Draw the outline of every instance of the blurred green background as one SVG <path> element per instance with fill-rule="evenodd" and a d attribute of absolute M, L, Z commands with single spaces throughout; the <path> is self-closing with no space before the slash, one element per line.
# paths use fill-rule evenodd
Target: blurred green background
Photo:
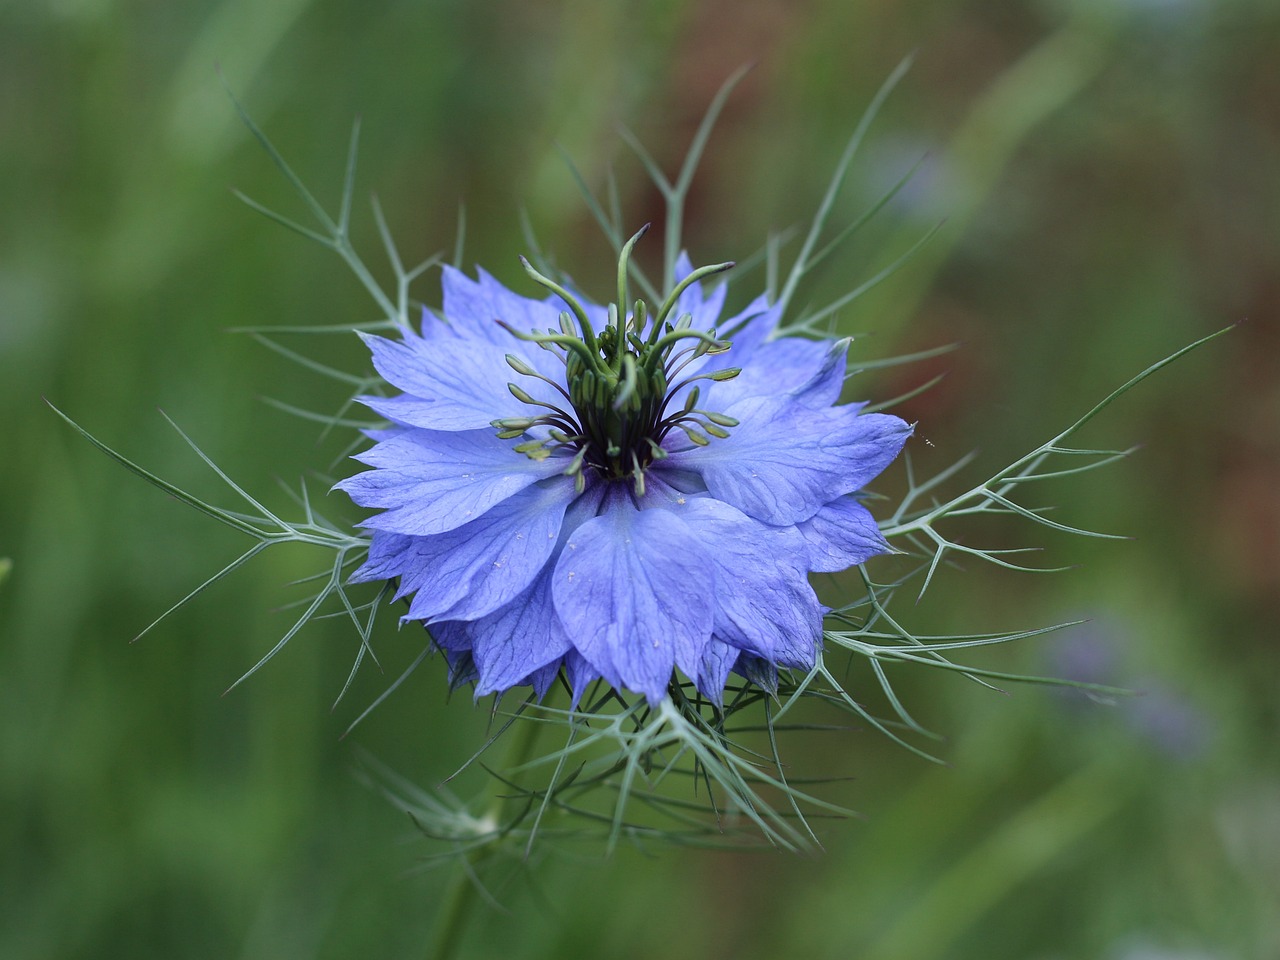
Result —
<path fill-rule="evenodd" d="M 361 748 L 418 783 L 434 785 L 481 742 L 487 706 L 445 700 L 439 663 L 421 671 L 346 741 L 341 732 L 415 654 L 419 638 L 384 625 L 375 639 L 389 674 L 364 669 L 344 702 L 329 712 L 354 655 L 352 635 L 335 620 L 313 624 L 250 683 L 220 695 L 288 626 L 289 583 L 324 561 L 303 551 L 268 553 L 130 647 L 129 638 L 247 544 L 127 474 L 73 434 L 40 401 L 45 395 L 106 441 L 186 489 L 234 505 L 156 410 L 164 409 L 243 485 L 284 508 L 275 482 L 328 466 L 342 446 L 260 401 L 263 394 L 315 409 L 334 409 L 343 388 L 308 374 L 228 327 L 375 320 L 375 308 L 334 258 L 237 204 L 227 186 L 299 215 L 285 184 L 236 120 L 215 69 L 325 201 L 336 207 L 350 122 L 364 118 L 358 197 L 376 189 L 408 259 L 452 248 L 458 203 L 467 205 L 467 259 L 516 284 L 522 206 L 544 244 L 589 289 L 608 290 L 610 259 L 556 151 L 563 144 L 595 187 L 614 164 L 630 226 L 660 215 L 658 200 L 615 133 L 625 121 L 672 171 L 715 89 L 741 63 L 757 64 L 730 101 L 690 203 L 688 237 L 695 261 L 739 258 L 810 214 L 861 109 L 906 52 L 918 58 L 873 129 L 838 210 L 852 218 L 924 155 L 914 182 L 804 294 L 818 303 L 878 271 L 941 219 L 947 222 L 922 255 L 839 317 L 868 358 L 961 341 L 950 356 L 859 382 L 859 395 L 886 398 L 946 369 L 947 380 L 899 411 L 920 423 L 914 457 L 926 473 L 977 447 L 971 481 L 1050 436 L 1125 378 L 1196 337 L 1242 319 L 1240 328 L 1139 389 L 1091 429 L 1097 445 L 1146 445 L 1126 463 L 1044 491 L 1065 519 L 1135 537 L 1123 542 L 1069 540 L 1014 525 L 973 530 L 973 541 L 1044 544 L 1046 565 L 1079 565 L 1054 577 L 949 570 L 924 602 L 901 613 L 923 632 L 1019 628 L 1085 617 L 1087 626 L 983 654 L 985 666 L 1097 679 L 1146 691 L 1113 707 L 1032 687 L 997 696 L 955 676 L 899 672 L 899 691 L 924 722 L 948 736 L 937 768 L 866 730 L 783 744 L 798 766 L 852 777 L 829 794 L 867 819 L 823 825 L 824 855 L 622 851 L 606 862 L 590 847 L 555 853 L 477 912 L 466 956 L 1199 959 L 1280 957 L 1280 780 L 1277 631 L 1280 596 L 1280 16 L 1271 0 L 600 2 L 50 1 L 0 5 L 0 361 L 6 464 L 0 475 L 0 557 L 13 560 L 0 592 L 0 958 L 424 956 L 449 871 L 419 869 L 433 849 L 395 808 L 353 775 Z M 364 362 L 352 338 L 295 345 L 355 367 Z M 356 210 L 356 245 L 378 260 L 368 206 Z"/>

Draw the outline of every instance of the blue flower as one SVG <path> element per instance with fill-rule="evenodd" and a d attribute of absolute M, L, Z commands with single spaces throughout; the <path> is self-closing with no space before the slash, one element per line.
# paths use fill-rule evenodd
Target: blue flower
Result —
<path fill-rule="evenodd" d="M 449 659 L 456 676 L 475 680 L 477 696 L 531 684 L 541 696 L 562 669 L 576 696 L 597 678 L 658 703 L 679 671 L 717 704 L 731 670 L 770 688 L 779 668 L 809 669 L 821 644 L 823 612 L 806 575 L 844 569 L 890 549 L 857 494 L 895 458 L 911 428 L 894 415 L 859 413 L 863 404 L 836 405 L 845 379 L 847 344 L 778 336 L 779 311 L 762 298 L 723 322 L 724 284 L 704 293 L 701 280 L 730 264 L 693 270 L 682 256 L 675 288 L 656 311 L 640 300 L 629 308 L 623 279 L 616 306 L 597 308 L 526 267 L 553 294 L 543 301 L 517 296 L 481 270 L 476 281 L 446 267 L 441 317 L 424 314 L 421 336 L 407 330 L 399 340 L 366 336 L 376 370 L 400 395 L 360 399 L 391 424 L 358 459 L 371 468 L 338 484 L 359 505 L 380 511 L 363 523 L 372 532 L 368 558 L 351 580 L 398 579 L 397 599 L 409 598 L 405 620 L 422 622 Z"/>

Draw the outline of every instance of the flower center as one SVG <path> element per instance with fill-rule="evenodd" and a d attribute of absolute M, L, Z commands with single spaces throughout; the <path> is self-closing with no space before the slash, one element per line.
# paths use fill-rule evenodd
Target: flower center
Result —
<path fill-rule="evenodd" d="M 565 400 L 564 406 L 537 400 L 515 382 L 507 387 L 519 401 L 548 411 L 528 417 L 499 419 L 491 423 L 505 440 L 539 431 L 514 449 L 534 459 L 544 459 L 559 450 L 572 451 L 572 459 L 564 474 L 574 476 L 579 491 L 585 488 L 584 469 L 591 469 L 610 482 L 631 478 L 639 495 L 644 493 L 644 470 L 655 460 L 667 456 L 661 440 L 676 428 L 697 445 L 707 445 L 711 438 L 725 438 L 738 420 L 699 408 L 699 380 L 723 381 L 738 376 L 738 367 L 680 377 L 688 366 L 703 357 L 726 352 L 732 343 L 709 331 L 693 330 L 691 314 L 672 317 L 681 294 L 701 278 L 730 269 L 734 263 L 713 264 L 693 271 L 672 289 L 655 313 L 642 299 L 635 300 L 630 314 L 626 311 L 629 258 L 633 247 L 649 228 L 645 226 L 624 245 L 618 260 L 618 301 L 608 306 L 608 326 L 597 335 L 583 306 L 572 294 L 521 259 L 529 276 L 564 300 L 571 309 L 560 314 L 558 330 L 522 332 L 499 320 L 507 331 L 554 353 L 564 364 L 566 389 L 513 354 L 505 358 L 516 373 L 548 382 Z"/>

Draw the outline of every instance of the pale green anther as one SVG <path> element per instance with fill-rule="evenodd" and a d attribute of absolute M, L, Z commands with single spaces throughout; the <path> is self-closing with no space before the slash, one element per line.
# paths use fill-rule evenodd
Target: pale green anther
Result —
<path fill-rule="evenodd" d="M 502 418 L 491 421 L 491 426 L 502 429 L 528 429 L 538 422 L 535 418 L 527 417 L 514 417 L 512 418 Z"/>
<path fill-rule="evenodd" d="M 636 363 L 634 357 L 629 353 L 623 353 L 622 358 L 622 376 L 621 381 L 622 387 L 613 403 L 613 408 L 617 410 L 622 409 L 627 402 L 635 395 L 638 384 Z"/>
<path fill-rule="evenodd" d="M 594 407 L 599 406 L 597 401 L 598 397 L 598 390 L 599 380 L 591 371 L 584 371 L 580 376 L 577 385 L 583 398 L 588 406 Z"/>
<path fill-rule="evenodd" d="M 542 344 L 552 343 L 564 347 L 580 358 L 592 367 L 598 367 L 601 363 L 598 352 L 593 354 L 591 349 L 577 336 L 562 334 L 538 333 L 528 333 L 517 330 L 505 321 L 498 319 L 497 323 L 510 334 L 520 340 Z"/>
<path fill-rule="evenodd" d="M 535 405 L 536 401 L 529 394 L 517 385 L 513 383 L 508 383 L 507 385 L 510 392 L 514 397 L 522 402 Z"/>
<path fill-rule="evenodd" d="M 582 446 L 575 454 L 569 466 L 561 473 L 566 476 L 581 476 L 582 468 L 586 454 L 586 448 Z"/>
<path fill-rule="evenodd" d="M 718 382 L 726 381 L 736 377 L 741 373 L 741 368 L 732 367 L 713 372 L 707 375 L 709 379 Z"/>
<path fill-rule="evenodd" d="M 691 361 L 728 350 L 732 344 L 713 331 L 696 330 L 692 312 L 672 315 L 681 294 L 703 277 L 730 268 L 732 263 L 714 265 L 695 271 L 674 287 L 657 313 L 642 299 L 636 299 L 631 313 L 626 312 L 630 263 L 634 245 L 647 230 L 647 224 L 619 250 L 616 302 L 607 305 L 607 324 L 597 334 L 581 301 L 520 258 L 528 276 L 566 302 L 570 309 L 559 311 L 558 329 L 522 331 L 501 320 L 497 321 L 512 335 L 557 353 L 564 364 L 572 414 L 537 399 L 514 382 L 507 385 L 512 395 L 523 403 L 550 409 L 556 416 L 502 418 L 491 422 L 501 439 L 527 439 L 514 449 L 538 461 L 562 451 L 574 454 L 563 475 L 573 476 L 576 490 L 584 491 L 587 464 L 612 481 L 633 477 L 637 497 L 646 493 L 645 469 L 652 462 L 669 456 L 658 440 L 673 428 L 680 428 L 694 445 L 704 446 L 729 436 L 727 428 L 738 424 L 738 420 L 698 409 L 700 390 L 691 383 L 700 379 L 727 380 L 739 374 L 737 368 L 684 377 L 679 375 Z M 518 374 L 555 384 L 520 355 L 506 354 L 506 363 Z M 668 380 L 676 381 L 676 392 L 688 387 L 681 414 L 668 416 Z M 527 440 L 530 427 L 545 424 L 548 440 Z M 566 423 L 566 429 L 553 428 L 552 423 Z"/>
<path fill-rule="evenodd" d="M 635 334 L 642 334 L 647 321 L 648 308 L 646 302 L 641 299 L 636 299 L 633 310 L 633 321 L 632 326 Z"/>
<path fill-rule="evenodd" d="M 667 382 L 665 369 L 661 366 L 649 372 L 652 395 L 659 397 L 665 396 L 667 389 Z"/>
<path fill-rule="evenodd" d="M 655 357 L 661 357 L 662 353 L 673 344 L 683 339 L 696 339 L 706 342 L 715 350 L 710 352 L 721 352 L 732 345 L 718 340 L 709 334 L 702 331 L 690 329 L 686 326 L 672 330 L 650 345 L 652 353 Z"/>
<path fill-rule="evenodd" d="M 547 459 L 550 455 L 550 451 L 546 447 L 542 441 L 531 441 L 517 445 L 514 449 L 518 452 L 523 454 L 531 460 L 540 461 Z"/>
<path fill-rule="evenodd" d="M 512 354 L 506 354 L 505 359 L 509 366 L 518 373 L 528 376 L 538 376 L 537 372 L 530 366 L 526 362 Z"/>
<path fill-rule="evenodd" d="M 705 436 L 686 425 L 677 423 L 677 425 L 688 437 L 695 444 L 701 446 L 705 446 L 709 445 L 709 439 Z"/>
<path fill-rule="evenodd" d="M 585 490 L 585 475 L 579 470 L 574 476 L 575 493 L 581 495 Z"/>

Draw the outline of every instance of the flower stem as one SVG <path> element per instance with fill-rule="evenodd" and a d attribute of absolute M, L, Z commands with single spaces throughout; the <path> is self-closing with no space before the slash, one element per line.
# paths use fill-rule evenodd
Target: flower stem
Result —
<path fill-rule="evenodd" d="M 467 928 L 467 923 L 480 891 L 472 867 L 481 862 L 505 837 L 503 817 L 512 798 L 502 796 L 507 787 L 494 777 L 490 782 L 487 792 L 489 800 L 483 820 L 494 825 L 494 835 L 488 842 L 464 855 L 465 864 L 455 874 L 446 893 L 441 909 L 435 937 L 431 949 L 426 955 L 429 960 L 451 960 L 456 957 Z M 531 758 L 543 723 L 525 718 L 516 722 L 503 770 L 517 769 Z"/>
<path fill-rule="evenodd" d="M 476 887 L 465 870 L 460 870 L 453 879 L 441 910 L 439 925 L 432 949 L 427 954 L 428 960 L 447 960 L 456 956 L 466 927 L 466 921 L 475 902 Z"/>

